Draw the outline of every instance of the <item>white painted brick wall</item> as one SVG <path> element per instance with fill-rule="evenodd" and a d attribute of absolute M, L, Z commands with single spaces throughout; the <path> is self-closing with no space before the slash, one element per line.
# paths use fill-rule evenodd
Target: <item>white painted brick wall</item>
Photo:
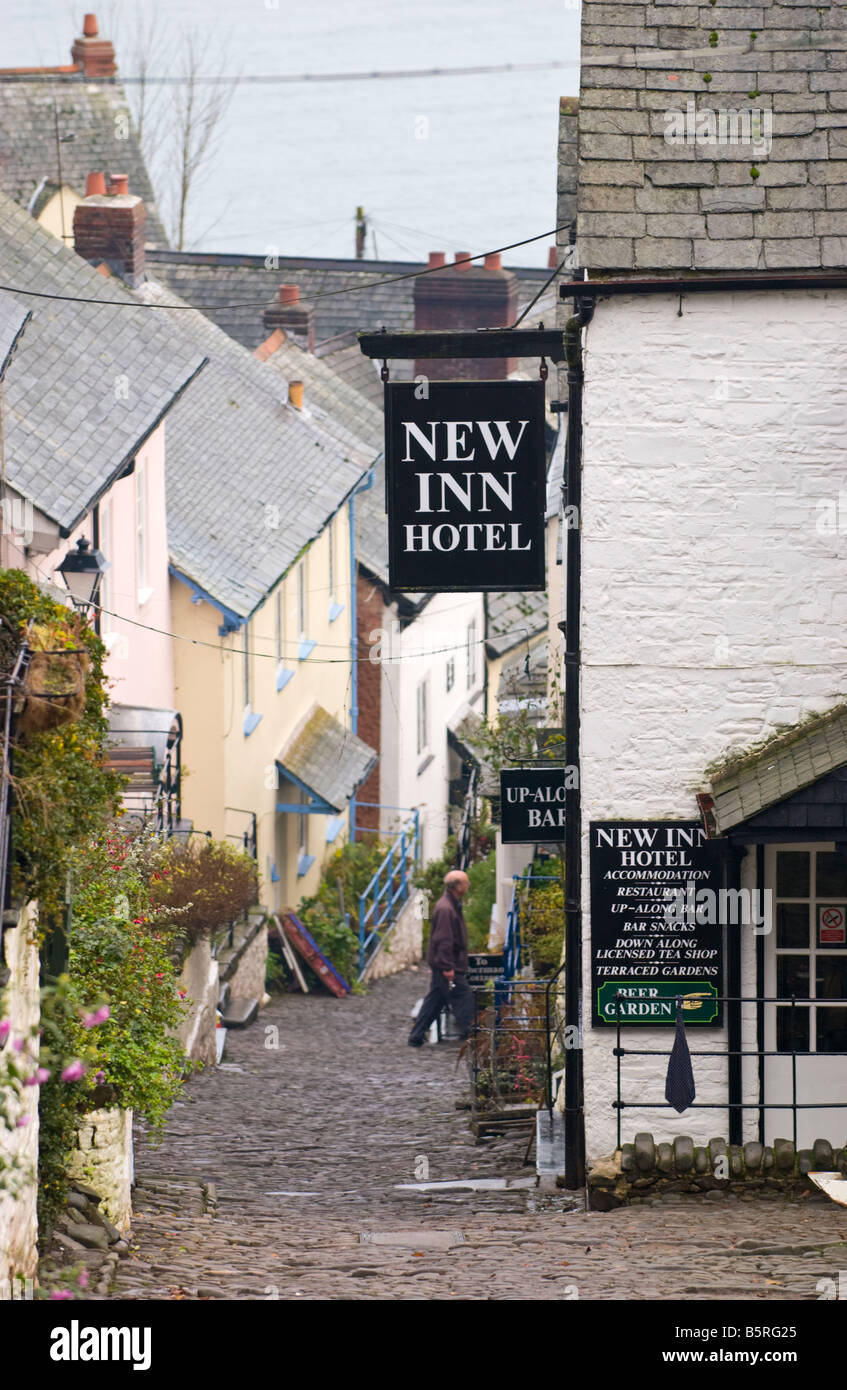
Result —
<path fill-rule="evenodd" d="M 842 292 L 705 294 L 678 296 L 622 297 L 600 302 L 587 335 L 584 413 L 582 683 L 583 902 L 586 938 L 590 925 L 588 822 L 599 818 L 693 818 L 707 765 L 847 696 L 847 529 L 833 536 L 820 533 L 818 504 L 847 488 L 847 296 Z M 610 1152 L 615 1145 L 615 1030 L 584 1028 L 587 1146 L 590 1157 Z M 623 1141 L 643 1128 L 664 1139 L 687 1132 L 700 1142 L 727 1133 L 727 1111 L 694 1110 L 678 1118 L 663 1110 L 624 1112 Z M 625 1096 L 663 1098 L 665 1061 L 625 1060 Z M 726 1099 L 726 1058 L 694 1061 L 698 1101 Z M 624 1034 L 633 1046 L 669 1048 L 671 1030 L 645 1029 Z M 748 930 L 743 947 L 743 993 L 755 993 L 755 944 Z M 691 1030 L 691 1046 L 725 1045 L 725 1032 Z M 745 1100 L 756 1097 L 755 1061 L 745 1064 Z M 586 1011 L 590 1000 L 590 954 L 586 946 L 583 963 Z M 753 1007 L 747 1009 L 745 1046 L 756 1044 Z M 744 882 L 753 886 L 753 853 L 743 863 Z M 744 1137 L 755 1138 L 757 1116 L 747 1114 Z"/>

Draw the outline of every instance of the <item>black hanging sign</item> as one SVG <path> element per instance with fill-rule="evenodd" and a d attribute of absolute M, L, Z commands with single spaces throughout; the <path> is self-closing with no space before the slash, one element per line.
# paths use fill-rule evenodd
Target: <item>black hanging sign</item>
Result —
<path fill-rule="evenodd" d="M 386 486 L 389 538 L 389 582 L 396 590 L 509 591 L 542 590 L 545 586 L 545 484 L 544 381 L 530 382 L 387 382 L 385 388 Z"/>
<path fill-rule="evenodd" d="M 607 821 L 590 823 L 591 936 L 593 1024 L 615 1026 L 619 1015 L 622 1025 L 676 1026 L 676 996 L 682 996 L 684 1026 L 722 1026 L 723 981 L 722 925 L 725 920 L 721 842 L 708 839 L 700 821 Z"/>
<path fill-rule="evenodd" d="M 545 769 L 522 770 L 518 769 L 502 769 L 500 775 L 501 843 L 563 843 L 565 836 L 565 770 L 562 766 Z"/>

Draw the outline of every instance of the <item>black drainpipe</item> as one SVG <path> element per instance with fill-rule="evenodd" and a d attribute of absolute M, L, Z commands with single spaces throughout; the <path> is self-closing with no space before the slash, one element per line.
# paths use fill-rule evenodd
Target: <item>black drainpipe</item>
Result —
<path fill-rule="evenodd" d="M 593 298 L 581 298 L 576 314 L 567 321 L 564 336 L 567 363 L 568 399 L 564 504 L 577 510 L 567 514 L 576 518 L 577 524 L 567 530 L 565 623 L 560 625 L 564 638 L 565 688 L 565 762 L 572 771 L 566 788 L 565 833 L 565 993 L 566 1025 L 579 1027 L 578 1047 L 565 1049 L 565 1187 L 572 1190 L 585 1186 L 582 1055 L 582 987 L 580 722 L 581 491 L 582 457 L 582 402 L 584 375 L 582 353 L 582 331 L 591 321 L 594 310 Z"/>

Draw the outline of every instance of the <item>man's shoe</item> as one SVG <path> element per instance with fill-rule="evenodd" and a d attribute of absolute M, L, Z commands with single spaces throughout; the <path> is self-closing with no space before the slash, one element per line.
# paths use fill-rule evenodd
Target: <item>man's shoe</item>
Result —
<path fill-rule="evenodd" d="M 423 1046 L 422 1041 L 415 1041 L 410 1038 L 408 1041 L 409 1046 L 418 1048 Z"/>

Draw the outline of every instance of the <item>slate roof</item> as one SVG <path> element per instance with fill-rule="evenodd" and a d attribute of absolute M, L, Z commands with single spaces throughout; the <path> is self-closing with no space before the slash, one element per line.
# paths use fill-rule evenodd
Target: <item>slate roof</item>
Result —
<path fill-rule="evenodd" d="M 263 308 L 276 303 L 281 282 L 299 286 L 301 300 L 314 306 L 316 343 L 347 346 L 355 332 L 386 327 L 389 332 L 414 328 L 413 279 L 392 280 L 394 276 L 406 275 L 426 268 L 422 263 L 281 257 L 269 269 L 263 256 L 165 251 L 154 251 L 148 255 L 149 273 L 183 299 L 201 309 L 235 339 L 252 350 L 268 336 L 262 322 Z M 520 309 L 538 292 L 550 272 L 536 268 L 516 268 Z M 320 296 L 359 285 L 358 292 Z"/>
<path fill-rule="evenodd" d="M 188 342 L 209 359 L 208 366 L 168 417 L 166 474 L 169 548 L 174 567 L 239 619 L 246 619 L 341 505 L 373 459 L 352 436 L 345 443 L 318 422 L 288 405 L 286 381 L 201 314 L 166 307 L 158 311 L 174 338 Z M 174 304 L 172 292 L 150 282 L 137 291 L 144 299 Z"/>
<path fill-rule="evenodd" d="M 2 381 L 24 328 L 30 317 L 30 311 L 21 304 L 8 293 L 0 291 L 0 381 Z"/>
<path fill-rule="evenodd" d="M 722 834 L 847 763 L 847 708 L 841 706 L 797 729 L 792 730 L 773 739 L 761 749 L 711 776 L 716 832 Z"/>
<path fill-rule="evenodd" d="M 11 200 L 0 192 L 0 285 L 103 302 L 86 303 L 11 293 L 19 308 L 32 314 L 6 373 L 6 471 L 8 483 L 68 533 L 124 469 L 181 391 L 203 365 L 204 355 L 191 342 L 177 341 L 159 316 L 144 309 L 120 280 L 105 278 L 41 227 Z M 125 376 L 130 387 L 125 397 L 115 386 Z"/>
<path fill-rule="evenodd" d="M 337 811 L 343 810 L 356 790 L 366 778 L 377 762 L 377 755 L 370 747 L 335 719 L 322 706 L 317 706 L 299 733 L 295 734 L 276 759 L 283 774 L 289 774 L 313 794 Z"/>
<path fill-rule="evenodd" d="M 525 644 L 547 630 L 548 622 L 548 600 L 546 592 L 523 592 L 490 593 L 487 600 L 488 622 L 486 645 L 490 655 L 497 657 L 518 646 Z"/>
<path fill-rule="evenodd" d="M 44 202 L 45 182 L 54 190 L 59 186 L 55 126 L 56 113 L 61 137 L 61 148 L 62 182 L 84 196 L 87 173 L 94 171 L 127 173 L 130 192 L 142 198 L 147 208 L 146 238 L 151 245 L 166 247 L 169 243 L 158 212 L 154 192 L 131 119 L 128 103 L 120 84 L 74 75 L 46 74 L 38 78 L 0 77 L 0 189 L 26 210 L 37 211 Z M 121 128 L 129 129 L 127 138 L 117 138 Z"/>

